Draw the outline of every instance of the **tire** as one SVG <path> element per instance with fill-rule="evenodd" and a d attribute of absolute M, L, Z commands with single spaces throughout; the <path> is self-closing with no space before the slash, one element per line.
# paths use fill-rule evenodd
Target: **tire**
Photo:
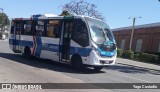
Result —
<path fill-rule="evenodd" d="M 104 67 L 100 67 L 96 66 L 94 67 L 93 67 L 95 71 L 102 71 L 100 70 Z"/>
<path fill-rule="evenodd" d="M 79 71 L 82 70 L 83 67 L 82 60 L 79 56 L 75 56 L 75 58 L 74 56 L 72 60 L 71 58 L 71 62 L 73 62 L 71 64 L 73 68 Z"/>
<path fill-rule="evenodd" d="M 25 47 L 24 51 L 24 55 L 27 59 L 31 59 L 31 51 L 29 47 Z"/>

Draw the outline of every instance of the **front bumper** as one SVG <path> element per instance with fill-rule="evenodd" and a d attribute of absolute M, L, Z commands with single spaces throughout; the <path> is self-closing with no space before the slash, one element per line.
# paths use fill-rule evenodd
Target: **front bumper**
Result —
<path fill-rule="evenodd" d="M 88 64 L 88 65 L 97 66 L 103 66 L 114 65 L 116 60 L 117 54 L 117 53 L 112 57 L 103 57 L 99 56 L 96 52 L 92 50 L 89 57 Z"/>

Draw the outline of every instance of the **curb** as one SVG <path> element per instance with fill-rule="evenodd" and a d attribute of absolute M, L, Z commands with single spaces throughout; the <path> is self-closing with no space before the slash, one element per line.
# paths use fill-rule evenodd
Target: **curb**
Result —
<path fill-rule="evenodd" d="M 142 68 L 148 70 L 152 70 L 160 72 L 160 70 L 156 69 L 147 68 L 142 66 L 134 65 L 121 63 L 115 63 L 117 64 L 126 65 L 134 67 Z"/>
<path fill-rule="evenodd" d="M 8 41 L 8 39 L 3 39 L 5 40 L 0 39 L 0 41 Z"/>

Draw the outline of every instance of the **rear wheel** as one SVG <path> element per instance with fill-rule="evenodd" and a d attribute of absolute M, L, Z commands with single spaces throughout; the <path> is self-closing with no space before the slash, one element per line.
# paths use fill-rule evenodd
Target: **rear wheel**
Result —
<path fill-rule="evenodd" d="M 94 66 L 96 67 L 93 67 L 95 71 L 102 71 L 100 70 L 104 67 Z"/>
<path fill-rule="evenodd" d="M 29 47 L 25 47 L 24 51 L 24 55 L 27 59 L 31 59 L 31 51 Z"/>

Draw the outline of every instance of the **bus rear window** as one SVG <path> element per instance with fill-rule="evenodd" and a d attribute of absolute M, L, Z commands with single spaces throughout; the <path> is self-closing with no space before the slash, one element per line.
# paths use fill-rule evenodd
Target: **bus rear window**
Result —
<path fill-rule="evenodd" d="M 13 34 L 14 32 L 14 21 L 12 21 L 11 25 L 11 29 L 10 33 Z"/>

